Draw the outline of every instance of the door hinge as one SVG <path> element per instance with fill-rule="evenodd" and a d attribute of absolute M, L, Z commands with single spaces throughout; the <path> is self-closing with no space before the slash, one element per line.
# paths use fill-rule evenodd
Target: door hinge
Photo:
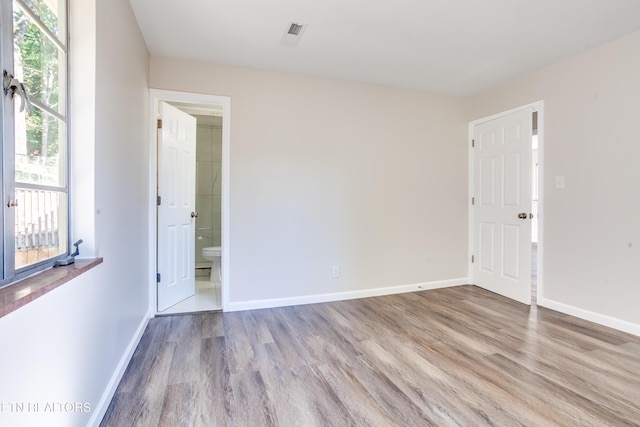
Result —
<path fill-rule="evenodd" d="M 157 273 L 157 275 L 156 279 L 157 283 L 160 283 L 161 281 L 161 274 L 159 273 Z"/>
<path fill-rule="evenodd" d="M 471 262 L 474 263 L 475 259 L 474 255 L 472 255 L 471 258 Z"/>
<path fill-rule="evenodd" d="M 158 129 L 162 129 L 162 119 L 157 119 L 157 127 Z"/>
<path fill-rule="evenodd" d="M 471 204 L 474 205 L 475 205 L 475 197 L 472 197 Z"/>
<path fill-rule="evenodd" d="M 476 140 L 472 139 L 472 148 L 475 147 L 475 141 Z"/>
<path fill-rule="evenodd" d="M 157 205 L 160 206 L 161 204 L 161 196 L 158 195 L 157 198 Z"/>

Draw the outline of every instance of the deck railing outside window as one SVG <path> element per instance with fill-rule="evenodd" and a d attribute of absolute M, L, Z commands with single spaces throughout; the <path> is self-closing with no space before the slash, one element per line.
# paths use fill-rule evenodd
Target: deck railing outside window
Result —
<path fill-rule="evenodd" d="M 50 191 L 17 189 L 16 192 L 16 197 L 18 204 L 16 212 L 16 235 L 15 237 L 16 251 L 22 251 L 32 249 L 58 247 L 59 242 L 58 221 L 58 214 L 59 204 L 57 193 Z"/>
<path fill-rule="evenodd" d="M 54 190 L 22 188 L 17 184 L 15 192 L 15 199 L 17 203 L 15 210 L 15 255 L 16 269 L 45 260 L 58 255 L 66 249 L 66 224 L 60 224 L 60 210 L 66 202 L 63 193 Z M 33 181 L 38 182 L 49 181 L 45 178 L 57 174 L 58 168 L 55 163 L 55 159 L 47 161 L 38 156 L 18 156 L 16 158 L 16 169 L 17 175 L 22 175 L 20 181 L 26 182 Z"/>

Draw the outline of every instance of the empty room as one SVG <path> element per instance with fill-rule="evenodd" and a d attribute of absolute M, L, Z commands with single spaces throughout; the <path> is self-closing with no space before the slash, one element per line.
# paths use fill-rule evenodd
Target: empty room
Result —
<path fill-rule="evenodd" d="M 640 4 L 634 0 L 541 0 L 338 2 L 158 0 L 0 0 L 0 64 L 4 70 L 2 114 L 3 202 L 0 295 L 0 426 L 339 426 L 343 425 L 562 426 L 640 425 L 640 253 L 640 147 L 635 126 L 640 113 Z"/>

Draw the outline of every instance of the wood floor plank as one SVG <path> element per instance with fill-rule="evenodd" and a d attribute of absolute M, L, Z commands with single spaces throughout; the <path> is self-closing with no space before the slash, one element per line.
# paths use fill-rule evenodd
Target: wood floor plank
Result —
<path fill-rule="evenodd" d="M 209 313 L 200 313 L 193 316 L 198 319 L 201 336 L 203 339 L 208 338 L 219 337 L 224 336 L 224 327 L 223 316 L 214 316 Z"/>
<path fill-rule="evenodd" d="M 169 384 L 167 387 L 159 421 L 158 426 L 166 427 L 185 426 L 191 426 L 195 425 L 195 421 L 197 414 L 197 408 L 194 407 L 196 392 L 196 387 L 190 383 L 182 383 L 178 384 Z"/>
<path fill-rule="evenodd" d="M 230 420 L 233 395 L 233 390 L 231 386 L 231 374 L 227 360 L 229 352 L 225 337 L 204 338 L 200 355 L 201 376 L 197 384 L 196 406 L 197 414 L 197 424 L 203 426 L 228 426 L 232 425 Z"/>
<path fill-rule="evenodd" d="M 328 365 L 321 365 L 317 367 L 320 374 L 323 378 L 335 392 L 337 396 L 349 411 L 349 415 L 353 420 L 353 425 L 366 426 L 393 427 L 398 425 L 371 397 L 362 384 L 358 381 L 356 375 L 350 370 L 346 369 L 342 366 Z"/>
<path fill-rule="evenodd" d="M 371 359 L 376 354 L 375 363 L 402 391 L 417 406 L 437 425 L 452 425 L 456 426 L 475 425 L 481 425 L 485 420 L 474 407 L 473 403 L 467 400 L 464 405 L 459 405 L 453 411 L 451 403 L 460 399 L 460 391 L 450 386 L 450 376 L 414 353 L 407 354 L 407 347 L 398 347 L 383 349 L 377 342 L 370 341 L 362 344 L 370 350 L 367 357 Z"/>
<path fill-rule="evenodd" d="M 182 315 L 173 317 L 180 318 L 180 322 L 173 328 L 177 333 L 172 336 L 176 346 L 171 363 L 171 367 L 169 373 L 168 384 L 172 385 L 186 383 L 191 383 L 198 380 L 200 375 L 200 358 L 202 339 L 200 324 L 198 316 L 188 316 Z"/>
<path fill-rule="evenodd" d="M 254 372 L 257 368 L 254 359 L 253 351 L 250 340 L 245 328 L 241 313 L 229 313 L 229 315 L 224 317 L 224 331 L 226 340 L 227 356 L 227 361 L 231 374 L 235 374 L 245 372 Z"/>
<path fill-rule="evenodd" d="M 279 425 L 276 411 L 267 391 L 261 374 L 257 371 L 243 373 L 233 376 L 231 386 L 234 391 L 231 406 L 231 412 L 230 416 L 235 426 L 248 426 L 252 425 L 267 426 Z"/>
<path fill-rule="evenodd" d="M 334 425 L 355 425 L 353 419 L 344 404 L 326 380 L 309 366 L 301 365 L 292 369 L 284 368 L 280 366 L 272 366 L 264 370 L 263 375 L 267 392 L 276 409 L 278 419 L 282 422 L 281 426 L 316 426 L 320 427 Z"/>
<path fill-rule="evenodd" d="M 618 426 L 629 425 L 635 425 L 634 423 L 619 417 L 615 412 L 611 412 L 602 402 L 598 404 L 587 397 L 581 392 L 576 391 L 582 384 L 558 382 L 550 379 L 538 371 L 530 369 L 502 355 L 496 355 L 492 358 L 497 368 L 501 368 L 509 372 L 521 382 L 529 403 L 535 403 L 538 409 L 550 411 L 556 421 L 551 425 L 582 426 L 596 426 L 603 425 L 604 420 L 607 420 L 605 425 L 614 425 Z"/>
<path fill-rule="evenodd" d="M 152 318 L 100 426 L 431 426 L 640 426 L 640 338 L 540 307 L 523 305 L 471 285 L 339 302 L 230 313 L 212 313 Z"/>
<path fill-rule="evenodd" d="M 154 426 L 159 425 L 171 361 L 175 350 L 175 342 L 165 341 L 160 343 L 158 349 L 152 353 L 147 352 L 145 360 L 140 362 L 139 369 L 144 380 L 136 383 L 132 391 L 122 393 L 116 389 L 116 401 L 120 402 L 119 406 L 110 407 L 100 426 L 112 426 L 116 427 L 125 426 Z M 138 368 L 134 367 L 128 371 L 137 376 Z"/>
<path fill-rule="evenodd" d="M 273 343 L 274 340 L 265 321 L 261 322 L 259 317 L 254 314 L 260 310 L 254 311 L 245 311 L 241 313 L 241 315 L 244 325 L 245 330 L 251 343 L 258 343 L 262 344 L 267 343 Z"/>
<path fill-rule="evenodd" d="M 170 323 L 162 319 L 157 318 L 149 320 L 149 324 L 145 331 L 137 348 L 118 387 L 118 391 L 122 393 L 137 391 L 142 387 L 141 383 L 146 380 L 148 373 L 152 370 L 152 366 L 162 346 L 166 344 L 168 335 L 170 328 Z"/>

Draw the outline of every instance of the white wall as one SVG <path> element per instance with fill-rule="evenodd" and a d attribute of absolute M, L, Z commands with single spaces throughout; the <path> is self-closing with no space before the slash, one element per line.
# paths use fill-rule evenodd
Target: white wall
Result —
<path fill-rule="evenodd" d="M 638 123 L 640 116 L 640 31 L 614 42 L 505 84 L 470 100 L 468 119 L 472 120 L 538 100 L 544 100 L 544 213 L 543 297 L 545 305 L 640 334 L 640 268 L 640 183 Z M 555 189 L 555 176 L 565 176 L 566 190 Z"/>
<path fill-rule="evenodd" d="M 89 117 L 88 122 L 73 120 L 73 127 L 89 127 L 72 135 L 85 134 L 83 139 L 73 141 L 73 145 L 91 145 L 93 149 L 82 149 L 84 169 L 75 170 L 74 179 L 95 183 L 93 188 L 73 187 L 73 196 L 78 208 L 73 211 L 82 227 L 73 237 L 86 239 L 91 244 L 81 249 L 84 255 L 104 256 L 103 264 L 24 307 L 0 319 L 0 379 L 0 402 L 89 402 L 91 412 L 64 412 L 32 414 L 0 413 L 0 425 L 23 426 L 84 426 L 93 421 L 99 422 L 114 386 L 146 322 L 148 306 L 147 248 L 148 232 L 147 206 L 148 170 L 148 53 L 127 0 L 73 0 L 71 19 L 81 17 L 82 25 L 72 27 L 77 45 L 72 44 L 71 54 L 78 53 L 78 61 L 96 61 L 95 67 L 87 66 L 84 71 L 95 69 L 95 76 L 75 75 L 83 84 L 81 97 L 76 93 L 71 99 L 83 101 L 72 105 L 72 117 Z M 97 41 L 93 48 L 86 40 Z M 85 111 L 95 107 L 95 114 Z"/>
<path fill-rule="evenodd" d="M 386 87 L 241 68 L 157 58 L 151 58 L 150 87 L 231 96 L 230 241 L 230 305 L 260 300 L 275 304 L 306 296 L 381 289 L 387 287 L 465 278 L 467 274 L 467 181 L 466 120 L 463 100 Z M 340 265 L 342 277 L 332 280 L 332 265 Z"/>

